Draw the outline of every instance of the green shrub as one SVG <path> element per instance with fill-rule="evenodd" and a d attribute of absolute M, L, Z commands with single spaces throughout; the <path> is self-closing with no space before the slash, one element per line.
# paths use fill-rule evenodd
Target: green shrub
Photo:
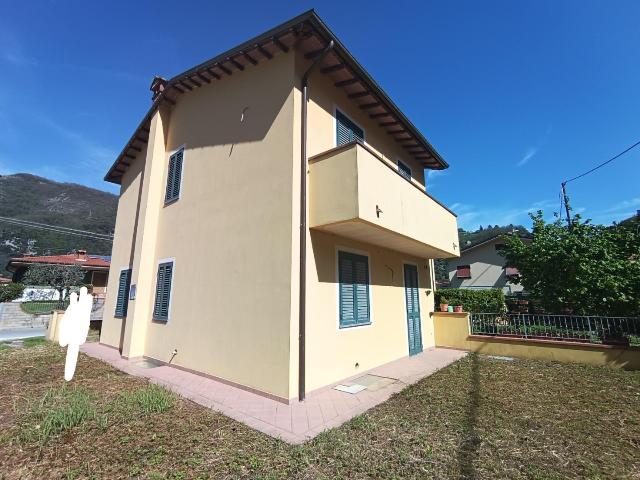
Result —
<path fill-rule="evenodd" d="M 4 302 L 8 302 L 21 297 L 24 289 L 24 285 L 20 283 L 11 282 L 11 283 L 0 285 L 0 303 Z"/>
<path fill-rule="evenodd" d="M 435 295 L 436 308 L 441 303 L 447 303 L 453 306 L 462 305 L 464 311 L 478 313 L 497 313 L 506 311 L 506 307 L 504 294 L 501 289 L 473 290 L 469 289 L 447 289 L 436 290 Z"/>

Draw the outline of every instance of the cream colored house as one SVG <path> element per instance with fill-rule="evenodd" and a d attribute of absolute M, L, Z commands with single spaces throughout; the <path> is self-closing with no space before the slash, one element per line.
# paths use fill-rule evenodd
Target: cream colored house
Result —
<path fill-rule="evenodd" d="M 505 246 L 501 234 L 476 244 L 468 247 L 462 247 L 460 257 L 448 261 L 448 268 L 450 287 L 455 288 L 482 289 L 499 288 L 503 290 L 505 294 L 511 294 L 523 291 L 523 285 L 515 284 L 510 281 L 510 276 L 519 274 L 515 268 L 509 268 L 505 263 L 505 258 L 501 256 L 499 252 Z M 522 238 L 523 241 L 528 242 L 528 238 Z"/>
<path fill-rule="evenodd" d="M 458 256 L 456 216 L 425 191 L 424 169 L 445 169 L 447 164 L 312 10 L 168 80 L 156 77 L 152 85 L 153 103 L 105 178 L 121 186 L 107 300 L 100 342 L 119 349 L 124 357 L 150 357 L 287 402 L 317 388 L 434 345 L 432 318 L 434 281 L 432 259 Z"/>

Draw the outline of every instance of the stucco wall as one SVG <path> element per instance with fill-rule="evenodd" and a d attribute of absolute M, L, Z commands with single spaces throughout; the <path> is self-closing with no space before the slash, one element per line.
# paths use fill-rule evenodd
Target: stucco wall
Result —
<path fill-rule="evenodd" d="M 289 398 L 289 342 L 291 275 L 291 214 L 293 110 L 292 90 L 293 74 L 293 55 L 283 55 L 181 96 L 172 111 L 166 134 L 167 150 L 162 183 L 166 182 L 168 156 L 181 146 L 185 146 L 180 200 L 165 206 L 160 201 L 154 264 L 163 259 L 175 259 L 169 321 L 165 323 L 148 321 L 144 354 L 168 362 L 174 349 L 179 351 L 171 363 L 209 374 L 284 398 Z M 155 268 L 153 278 L 136 280 L 155 283 Z"/>
<path fill-rule="evenodd" d="M 571 342 L 559 342 L 491 337 L 485 337 L 474 335 L 470 335 L 468 313 L 457 314 L 434 312 L 433 321 L 436 346 L 467 350 L 489 355 L 510 356 L 539 360 L 564 362 L 632 369 L 640 369 L 640 351 L 637 347 L 621 348 L 605 345 L 590 345 Z"/>
<path fill-rule="evenodd" d="M 411 157 L 392 136 L 387 133 L 385 129 L 379 126 L 380 120 L 370 118 L 368 113 L 360 108 L 353 100 L 349 99 L 343 88 L 335 87 L 333 81 L 329 75 L 323 75 L 317 72 L 311 76 L 309 83 L 308 128 L 309 132 L 307 150 L 310 157 L 335 147 L 336 141 L 335 108 L 339 109 L 365 131 L 365 143 L 379 154 L 396 169 L 398 158 L 411 168 L 413 181 L 424 188 L 424 177 L 422 165 Z M 300 77 L 309 62 L 298 56 L 297 60 L 298 66 L 297 70 Z M 296 85 L 301 85 L 299 80 Z"/>
<path fill-rule="evenodd" d="M 146 146 L 136 157 L 127 171 L 123 176 L 120 191 L 114 235 L 114 239 L 109 273 L 100 341 L 108 345 L 119 348 L 120 346 L 123 323 L 123 319 L 114 317 L 120 271 L 122 268 L 126 268 L 132 265 L 135 224 L 139 207 L 141 188 L 141 182 L 146 154 Z"/>
<path fill-rule="evenodd" d="M 505 260 L 496 250 L 495 244 L 505 243 L 499 239 L 495 240 L 474 248 L 462 253 L 460 257 L 456 259 L 448 259 L 448 268 L 451 287 L 456 288 L 484 287 L 499 288 L 506 288 L 506 290 L 513 292 L 518 292 L 523 290 L 523 286 L 513 284 L 507 281 L 504 270 Z M 456 268 L 460 265 L 471 265 L 471 278 L 467 279 L 460 279 L 456 277 Z"/>
<path fill-rule="evenodd" d="M 403 267 L 404 262 L 418 266 L 420 306 L 422 325 L 423 347 L 428 348 L 434 345 L 432 322 L 428 312 L 433 311 L 433 299 L 430 262 L 389 250 L 350 240 L 315 230 L 311 234 L 311 248 L 308 255 L 307 340 L 307 392 L 409 354 Z M 339 249 L 369 255 L 371 325 L 339 329 L 338 302 L 337 257 Z"/>

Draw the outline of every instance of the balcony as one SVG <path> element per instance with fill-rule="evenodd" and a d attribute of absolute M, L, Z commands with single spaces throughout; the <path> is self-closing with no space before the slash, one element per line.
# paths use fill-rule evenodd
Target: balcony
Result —
<path fill-rule="evenodd" d="M 419 187 L 403 177 L 391 166 L 365 145 L 355 142 L 328 151 L 313 157 L 309 160 L 309 227 L 424 258 L 443 258 L 459 256 L 457 224 L 456 215 L 427 194 Z"/>

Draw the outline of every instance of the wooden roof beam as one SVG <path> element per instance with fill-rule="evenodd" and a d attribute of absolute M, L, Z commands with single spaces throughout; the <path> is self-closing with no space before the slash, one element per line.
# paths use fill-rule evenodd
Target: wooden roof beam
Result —
<path fill-rule="evenodd" d="M 352 85 L 359 82 L 360 80 L 356 77 L 350 79 L 336 82 L 333 84 L 337 87 L 342 87 Z"/>
<path fill-rule="evenodd" d="M 385 112 L 381 113 L 378 113 L 372 114 L 371 113 L 370 118 L 375 119 L 390 116 L 392 116 L 393 115 L 389 112 Z"/>
<path fill-rule="evenodd" d="M 375 101 L 377 102 L 373 102 L 365 104 L 360 105 L 360 108 L 363 109 L 369 109 L 381 106 L 381 102 Z M 390 131 L 389 133 L 391 133 Z"/>
<path fill-rule="evenodd" d="M 313 59 L 320 55 L 325 49 L 324 47 L 316 50 L 314 50 L 305 54 L 305 59 Z"/>
<path fill-rule="evenodd" d="M 354 99 L 363 97 L 367 96 L 372 95 L 372 92 L 368 91 L 370 90 L 365 90 L 365 91 L 354 93 L 348 95 L 348 98 Z"/>
<path fill-rule="evenodd" d="M 134 136 L 136 137 L 134 139 L 138 141 L 146 144 L 148 141 L 149 140 L 139 136 Z"/>
<path fill-rule="evenodd" d="M 201 87 L 202 85 L 201 83 L 195 80 L 191 77 L 186 78 L 197 87 Z"/>
<path fill-rule="evenodd" d="M 234 58 L 228 57 L 227 60 L 232 64 L 239 70 L 242 71 L 244 70 L 244 66 L 235 60 Z"/>
<path fill-rule="evenodd" d="M 185 82 L 184 80 L 179 81 L 180 85 L 184 87 L 190 91 L 194 90 L 193 89 L 193 87 Z"/>
<path fill-rule="evenodd" d="M 176 85 L 174 85 L 176 84 L 172 85 L 172 88 L 176 90 L 177 91 L 182 94 L 183 93 L 186 91 Z"/>
<path fill-rule="evenodd" d="M 323 68 L 320 69 L 321 73 L 325 74 L 335 72 L 343 69 L 347 66 L 343 63 L 338 63 L 338 64 Z"/>
<path fill-rule="evenodd" d="M 285 53 L 287 53 L 289 51 L 289 47 L 286 46 L 278 37 L 274 36 L 272 36 L 271 39 L 272 42 L 281 50 Z"/>
<path fill-rule="evenodd" d="M 199 72 L 197 74 L 198 78 L 202 79 L 204 81 L 208 84 L 211 83 L 211 79 L 210 79 L 202 74 L 203 73 Z"/>
<path fill-rule="evenodd" d="M 263 47 L 262 45 L 256 44 L 255 47 L 263 56 L 270 60 L 271 59 L 273 58 L 273 54 L 272 54 Z"/>
<path fill-rule="evenodd" d="M 246 52 L 245 53 L 244 51 L 240 53 L 253 65 L 257 65 L 258 61 L 253 57 Z"/>
<path fill-rule="evenodd" d="M 379 123 L 379 126 L 384 127 L 392 126 L 397 125 L 401 122 L 395 120 L 393 121 L 391 121 Z"/>
<path fill-rule="evenodd" d="M 223 72 L 228 75 L 232 75 L 233 72 L 229 69 L 227 68 L 223 65 L 219 63 L 215 65 L 218 67 L 216 68 L 218 68 Z"/>
<path fill-rule="evenodd" d="M 206 72 L 210 75 L 217 80 L 220 80 L 221 77 L 215 72 L 210 68 L 207 68 Z"/>

